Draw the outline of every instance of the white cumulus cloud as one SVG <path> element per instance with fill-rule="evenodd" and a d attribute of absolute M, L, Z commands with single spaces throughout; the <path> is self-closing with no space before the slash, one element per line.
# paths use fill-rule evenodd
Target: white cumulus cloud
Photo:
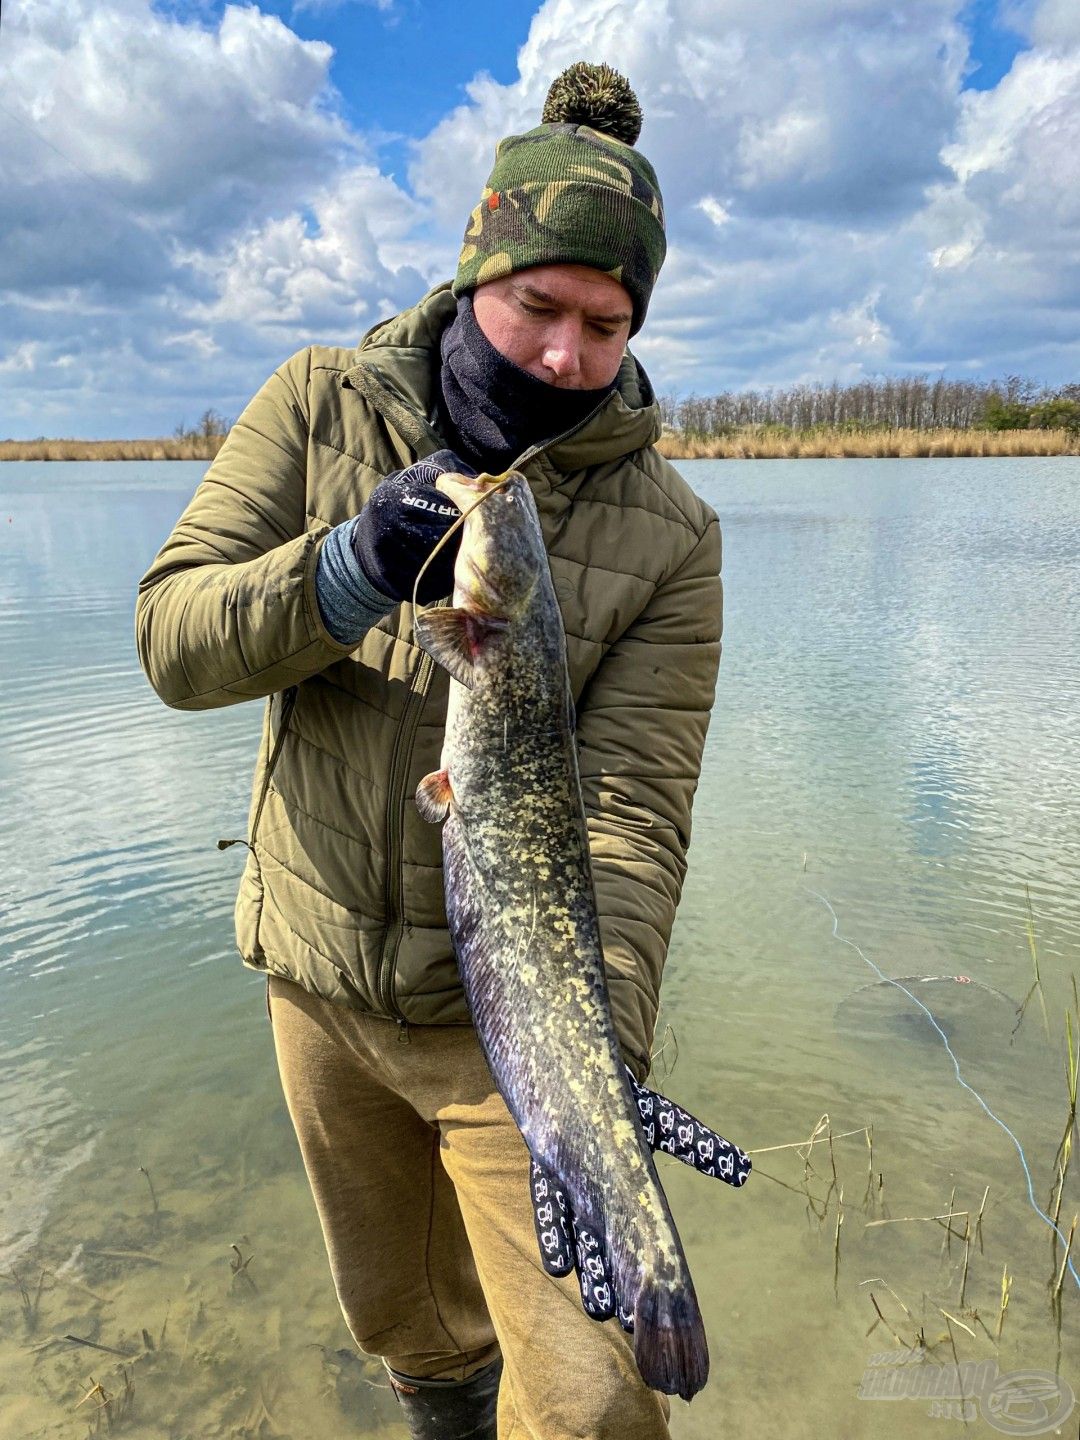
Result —
<path fill-rule="evenodd" d="M 426 280 L 404 241 L 423 213 L 405 192 L 375 167 L 362 140 L 344 121 L 330 74 L 333 49 L 321 41 L 302 40 L 283 21 L 252 6 L 228 5 L 218 19 L 163 13 L 147 0 L 17 0 L 4 6 L 4 44 L 0 49 L 0 183 L 3 187 L 4 244 L 0 247 L 0 364 L 21 382 L 5 384 L 0 430 L 39 431 L 43 385 L 56 394 L 52 351 L 61 344 L 80 358 L 66 397 L 86 433 L 123 429 L 172 428 L 182 407 L 237 408 L 286 353 L 313 338 L 352 343 L 378 312 L 412 300 Z"/>
<path fill-rule="evenodd" d="M 955 139 L 942 150 L 953 179 L 934 188 L 917 224 L 927 239 L 932 266 L 915 298 L 921 328 L 930 347 L 962 347 L 992 368 L 1033 371 L 1037 378 L 1072 378 L 1080 366 L 1080 88 L 1080 41 L 1069 50 L 1036 48 L 1018 56 L 1009 74 L 992 90 L 964 94 Z"/>
<path fill-rule="evenodd" d="M 39 433 L 44 424 L 81 433 L 146 433 L 210 406 L 233 412 L 287 352 L 311 340 L 352 343 L 366 327 L 452 273 L 466 219 L 489 172 L 497 139 L 537 124 L 547 86 L 561 67 L 582 58 L 608 61 L 630 77 L 646 113 L 640 147 L 657 169 L 666 202 L 670 254 L 636 347 L 663 391 L 842 377 L 906 368 L 993 372 L 1022 369 L 1052 380 L 1077 375 L 1080 293 L 1080 5 L 1074 0 L 1014 0 L 1007 14 L 1031 44 L 992 90 L 965 91 L 968 44 L 963 0 L 771 0 L 766 6 L 721 0 L 546 0 L 537 8 L 511 84 L 479 71 L 439 123 L 414 142 L 406 181 L 383 172 L 377 149 L 345 121 L 329 44 L 307 39 L 257 5 L 154 4 L 154 0 L 6 0 L 0 62 L 0 171 L 4 220 L 0 267 L 0 433 Z"/>

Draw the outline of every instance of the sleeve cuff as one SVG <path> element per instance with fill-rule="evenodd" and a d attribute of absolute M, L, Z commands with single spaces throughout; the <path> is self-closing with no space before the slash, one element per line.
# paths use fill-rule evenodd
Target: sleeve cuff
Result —
<path fill-rule="evenodd" d="M 372 587 L 360 565 L 352 545 L 352 533 L 358 519 L 354 518 L 330 530 L 321 547 L 315 575 L 315 590 L 321 616 L 328 632 L 340 644 L 357 644 L 366 632 L 393 609 L 398 602 Z"/>

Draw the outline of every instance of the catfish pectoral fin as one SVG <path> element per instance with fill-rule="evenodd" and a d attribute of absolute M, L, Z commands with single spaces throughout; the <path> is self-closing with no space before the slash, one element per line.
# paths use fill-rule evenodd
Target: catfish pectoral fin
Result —
<path fill-rule="evenodd" d="M 421 646 L 457 680 L 469 689 L 474 685 L 474 658 L 487 639 L 508 629 L 508 622 L 503 618 L 476 613 L 462 608 L 436 608 L 417 617 L 414 623 L 414 633 Z"/>
<path fill-rule="evenodd" d="M 414 622 L 414 634 L 419 644 L 460 683 L 471 689 L 474 682 L 473 667 L 473 653 L 469 641 L 467 612 L 462 609 L 437 608 L 417 616 Z"/>
<path fill-rule="evenodd" d="M 419 783 L 415 797 L 417 808 L 422 818 L 431 823 L 439 823 L 446 819 L 450 804 L 454 798 L 447 771 L 443 769 L 427 774 Z"/>

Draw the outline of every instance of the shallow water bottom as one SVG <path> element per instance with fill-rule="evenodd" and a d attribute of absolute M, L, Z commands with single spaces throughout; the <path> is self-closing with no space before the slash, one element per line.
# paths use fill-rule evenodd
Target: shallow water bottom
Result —
<path fill-rule="evenodd" d="M 746 1190 L 733 1193 L 665 1160 L 663 1174 L 703 1304 L 714 1358 L 710 1386 L 689 1406 L 675 1400 L 671 1428 L 676 1440 L 712 1440 L 716 1436 L 952 1436 L 988 1428 L 976 1397 L 875 1399 L 872 1371 L 904 1361 L 934 1368 L 940 1389 L 954 1360 L 994 1362 L 1002 1372 L 1055 1372 L 1076 1387 L 1080 1336 L 1080 1298 L 1067 1274 L 1057 1310 L 1047 1293 L 1062 1258 L 1024 1200 L 1015 1150 L 942 1067 L 940 1050 L 921 1040 L 893 1050 L 884 1069 L 879 1047 L 835 1029 L 718 1059 L 715 1014 L 680 1015 L 672 1007 L 679 1054 L 671 1074 L 672 1039 L 659 1059 L 654 1082 L 760 1153 Z M 12 1282 L 0 1292 L 0 1434 L 12 1437 L 118 1433 L 136 1438 L 404 1436 L 378 1363 L 356 1356 L 336 1307 L 312 1205 L 278 1089 L 259 979 L 235 974 L 196 1062 L 197 1090 L 137 1080 L 138 1060 L 117 1053 L 107 1085 L 67 1099 L 98 1122 L 91 1152 L 57 1180 L 40 1227 L 8 1262 Z M 1052 1072 L 1056 1057 L 1029 1012 L 1017 1037 L 1000 1037 L 1011 1062 L 1026 1076 Z M 967 1069 L 1009 1120 L 1026 1111 L 1023 1094 L 996 1061 Z M 1045 1172 L 1059 1116 L 1024 1137 Z M 1001 1338 L 996 1337 L 1004 1266 L 1013 1280 Z M 1080 1209 L 1080 1187 L 1072 1174 L 1061 1206 L 1064 1215 Z M 965 1402 L 978 1417 L 967 1426 L 958 1417 Z M 951 1212 L 952 1226 L 922 1218 Z M 770 1032 L 763 1014 L 750 1032 Z"/>

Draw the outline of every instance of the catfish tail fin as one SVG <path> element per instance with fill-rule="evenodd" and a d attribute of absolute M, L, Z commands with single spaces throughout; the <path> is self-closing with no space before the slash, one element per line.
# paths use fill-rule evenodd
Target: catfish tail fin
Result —
<path fill-rule="evenodd" d="M 689 1400 L 706 1384 L 709 1371 L 709 1357 L 704 1325 L 692 1283 L 685 1271 L 683 1278 L 673 1284 L 654 1277 L 645 1281 L 638 1296 L 634 1314 L 634 1349 L 636 1365 L 649 1388 Z"/>

